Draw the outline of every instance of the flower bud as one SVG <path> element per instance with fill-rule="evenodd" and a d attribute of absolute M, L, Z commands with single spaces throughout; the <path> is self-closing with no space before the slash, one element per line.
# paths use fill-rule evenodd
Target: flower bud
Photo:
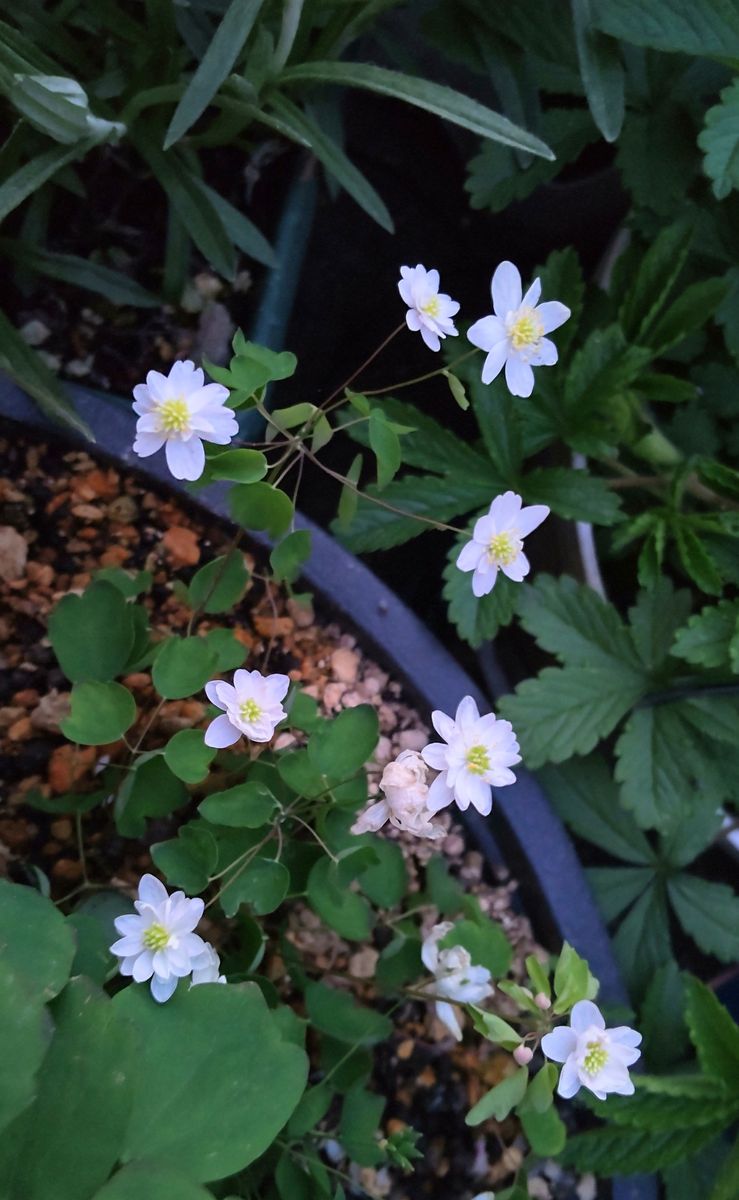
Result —
<path fill-rule="evenodd" d="M 521 1066 L 526 1066 L 533 1059 L 533 1050 L 529 1047 L 521 1043 L 513 1052 L 513 1056 L 516 1062 Z"/>
<path fill-rule="evenodd" d="M 542 992 L 538 992 L 534 998 L 535 1003 L 540 1010 L 547 1011 L 551 1006 L 551 1000 Z"/>

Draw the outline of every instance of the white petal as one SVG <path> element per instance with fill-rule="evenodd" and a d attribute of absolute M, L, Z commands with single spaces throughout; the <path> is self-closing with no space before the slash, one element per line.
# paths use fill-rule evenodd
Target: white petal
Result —
<path fill-rule="evenodd" d="M 479 710 L 475 701 L 471 696 L 465 696 L 459 703 L 455 715 L 455 723 L 459 729 L 465 732 L 469 731 L 480 718 Z"/>
<path fill-rule="evenodd" d="M 475 322 L 469 329 L 467 335 L 468 339 L 474 346 L 487 352 L 500 343 L 507 341 L 505 323 L 500 317 L 489 315 Z"/>
<path fill-rule="evenodd" d="M 462 1041 L 462 1031 L 456 1015 L 456 1010 L 448 1003 L 444 1001 L 440 1001 L 436 1003 L 436 1013 L 439 1019 L 447 1028 L 457 1041 Z"/>
<path fill-rule="evenodd" d="M 503 318 L 510 312 L 520 308 L 522 301 L 522 287 L 520 273 L 513 263 L 504 260 L 496 269 L 492 278 L 491 290 L 494 310 L 497 315 Z"/>
<path fill-rule="evenodd" d="M 127 936 L 138 933 L 142 927 L 141 917 L 131 914 L 126 914 L 120 917 L 114 919 L 114 923 L 116 930 L 123 936 Z"/>
<path fill-rule="evenodd" d="M 148 457 L 160 450 L 165 443 L 166 439 L 161 435 L 150 433 L 143 433 L 137 435 L 132 447 L 133 451 L 141 457 Z"/>
<path fill-rule="evenodd" d="M 553 1061 L 562 1063 L 577 1050 L 577 1035 L 570 1027 L 560 1026 L 543 1036 L 541 1043 L 541 1048 L 546 1057 Z"/>
<path fill-rule="evenodd" d="M 473 574 L 472 585 L 473 594 L 476 598 L 480 598 L 490 593 L 493 589 L 497 580 L 498 570 L 498 566 L 489 562 L 488 558 L 483 558 Z"/>
<path fill-rule="evenodd" d="M 520 514 L 517 519 L 517 527 L 519 536 L 523 537 L 527 536 L 543 522 L 549 514 L 550 510 L 548 506 L 544 505 L 532 505 L 522 509 Z"/>
<path fill-rule="evenodd" d="M 139 882 L 138 895 L 138 899 L 145 904 L 154 907 L 164 903 L 168 900 L 169 896 L 167 890 L 161 881 L 150 873 L 146 873 L 141 878 Z"/>
<path fill-rule="evenodd" d="M 168 467 L 175 478 L 193 481 L 197 479 L 202 475 L 205 464 L 205 454 L 202 443 L 198 437 L 192 437 L 187 441 L 183 441 L 171 439 L 166 442 L 166 455 Z"/>
<path fill-rule="evenodd" d="M 159 401 L 166 398 L 167 394 L 167 377 L 159 372 L 151 370 L 147 373 L 146 380 L 146 386 L 150 394 L 150 398 L 155 401 Z"/>
<path fill-rule="evenodd" d="M 240 739 L 241 731 L 233 725 L 225 714 L 214 719 L 205 731 L 204 740 L 206 745 L 213 748 L 224 748 L 232 745 Z"/>
<path fill-rule="evenodd" d="M 541 281 L 537 277 L 532 283 L 523 297 L 522 302 L 522 307 L 536 307 L 541 293 Z"/>
<path fill-rule="evenodd" d="M 426 283 L 429 289 L 433 293 L 438 293 L 440 285 L 440 275 L 438 269 L 431 269 L 426 274 Z"/>
<path fill-rule="evenodd" d="M 536 309 L 536 314 L 542 324 L 543 332 L 547 333 L 551 332 L 562 325 L 571 315 L 570 309 L 565 305 L 557 301 L 550 301 L 540 304 Z"/>
<path fill-rule="evenodd" d="M 505 373 L 506 383 L 512 395 L 526 398 L 532 394 L 534 386 L 534 374 L 530 365 L 517 356 L 513 355 L 506 360 Z"/>
<path fill-rule="evenodd" d="M 557 1088 L 557 1092 L 563 1099 L 568 1099 L 574 1096 L 579 1090 L 582 1085 L 574 1056 L 567 1059 L 561 1071 Z"/>
<path fill-rule="evenodd" d="M 506 339 L 493 346 L 488 354 L 484 363 L 481 378 L 482 383 L 486 385 L 490 384 L 499 374 L 504 365 L 508 359 L 510 348 L 508 340 Z"/>
<path fill-rule="evenodd" d="M 472 785 L 468 790 L 470 797 L 470 802 L 475 809 L 483 816 L 488 816 L 492 809 L 492 792 L 489 784 L 479 777 L 471 776 L 467 773 L 466 774 Z"/>
<path fill-rule="evenodd" d="M 440 348 L 440 342 L 439 335 L 428 328 L 427 324 L 421 324 L 421 335 L 424 342 L 431 351 L 438 351 Z"/>
<path fill-rule="evenodd" d="M 509 564 L 501 564 L 501 569 L 508 578 L 515 582 L 521 582 L 525 576 L 529 573 L 530 567 L 529 561 L 523 552 L 519 552 L 515 559 Z"/>
<path fill-rule="evenodd" d="M 477 567 L 480 557 L 484 552 L 476 541 L 473 540 L 465 544 L 457 556 L 456 563 L 457 568 L 464 572 L 472 571 Z"/>
<path fill-rule="evenodd" d="M 431 717 L 433 726 L 437 733 L 442 737 L 445 742 L 449 742 L 455 733 L 455 726 L 453 718 L 440 710 L 434 710 Z"/>
<path fill-rule="evenodd" d="M 170 998 L 176 989 L 178 982 L 178 976 L 172 975 L 167 980 L 153 974 L 151 981 L 150 988 L 153 998 L 159 1003 L 164 1003 Z"/>
<path fill-rule="evenodd" d="M 289 676 L 282 674 L 273 674 L 268 676 L 264 680 L 264 688 L 268 695 L 275 701 L 281 701 L 287 694 L 290 687 L 291 681 Z"/>
<path fill-rule="evenodd" d="M 424 761 L 434 770 L 441 771 L 445 770 L 447 766 L 447 761 L 448 745 L 440 743 L 431 743 L 424 748 L 421 753 Z"/>
<path fill-rule="evenodd" d="M 626 1026 L 621 1026 L 609 1030 L 609 1034 L 611 1042 L 633 1048 L 639 1046 L 642 1040 L 642 1035 L 638 1031 Z"/>
<path fill-rule="evenodd" d="M 571 1028 L 578 1034 L 584 1033 L 588 1028 L 595 1027 L 601 1029 L 605 1029 L 605 1021 L 598 1007 L 591 1000 L 580 1000 L 573 1007 L 570 1020 Z"/>
<path fill-rule="evenodd" d="M 409 330 L 416 332 L 421 329 L 421 319 L 415 308 L 410 308 L 406 314 L 406 323 Z"/>
<path fill-rule="evenodd" d="M 135 982 L 143 982 L 149 979 L 153 973 L 153 953 L 148 950 L 141 953 L 136 959 L 133 965 L 132 976 Z"/>
<path fill-rule="evenodd" d="M 516 492 L 509 490 L 495 498 L 491 504 L 490 515 L 497 531 L 505 531 L 513 525 L 517 526 L 522 503 L 521 497 Z"/>
<path fill-rule="evenodd" d="M 127 957 L 140 954 L 144 948 L 142 940 L 141 933 L 135 933 L 125 936 L 117 940 L 110 947 L 110 952 L 119 957 Z"/>
<path fill-rule="evenodd" d="M 427 800 L 427 806 L 428 812 L 432 815 L 451 804 L 454 799 L 453 791 L 447 786 L 445 774 L 440 774 L 434 781 L 429 789 Z"/>
<path fill-rule="evenodd" d="M 549 338 L 542 338 L 539 344 L 537 352 L 531 357 L 530 362 L 532 366 L 554 365 L 558 360 L 558 353 L 556 345 Z"/>
<path fill-rule="evenodd" d="M 413 301 L 410 282 L 407 278 L 402 278 L 398 283 L 398 290 L 404 303 L 410 307 L 413 307 Z M 401 268 L 403 271 L 405 268 Z"/>

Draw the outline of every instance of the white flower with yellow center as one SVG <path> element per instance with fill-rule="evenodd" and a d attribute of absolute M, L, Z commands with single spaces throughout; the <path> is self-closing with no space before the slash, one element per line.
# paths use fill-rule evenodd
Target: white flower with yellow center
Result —
<path fill-rule="evenodd" d="M 443 999 L 436 1000 L 436 1014 L 457 1040 L 461 1040 L 462 1034 L 457 1012 L 450 1001 L 460 1004 L 478 1004 L 494 993 L 489 969 L 472 964 L 469 952 L 459 945 L 440 950 L 439 943 L 453 930 L 453 922 L 444 922 L 434 926 L 422 944 L 421 955 L 423 963 L 434 976 L 434 980 L 424 986 L 423 990 Z"/>
<path fill-rule="evenodd" d="M 280 702 L 287 694 L 290 684 L 289 677 L 281 674 L 263 675 L 257 670 L 249 671 L 241 669 L 234 672 L 233 685 L 223 681 L 212 681 L 206 684 L 205 690 L 209 700 L 217 707 L 225 710 L 224 715 L 214 718 L 205 733 L 205 744 L 211 747 L 222 748 L 232 745 L 243 735 L 253 742 L 265 743 L 271 740 L 276 727 L 287 715 Z"/>
<path fill-rule="evenodd" d="M 406 322 L 410 331 L 419 331 L 427 347 L 433 351 L 440 350 L 440 340 L 448 336 L 457 336 L 458 332 L 451 318 L 459 311 L 459 304 L 448 295 L 439 292 L 440 282 L 439 272 L 435 269 L 428 271 L 419 264 L 415 267 L 402 266 L 398 288 L 402 299 L 408 306 Z"/>
<path fill-rule="evenodd" d="M 115 919 L 116 930 L 122 935 L 109 949 L 120 959 L 119 970 L 122 975 L 132 977 L 136 983 L 150 980 L 151 995 L 160 1003 L 170 998 L 176 988 L 178 980 L 190 974 L 194 963 L 204 952 L 206 943 L 193 931 L 202 917 L 204 906 L 202 899 L 188 899 L 182 891 L 169 895 L 163 884 L 151 874 L 146 874 L 140 879 L 138 897 L 134 904 L 138 915 L 125 915 Z"/>
<path fill-rule="evenodd" d="M 440 772 L 429 790 L 427 805 L 429 812 L 434 813 L 454 802 L 464 811 L 471 805 L 484 816 L 490 813 L 492 806 L 491 787 L 506 786 L 515 783 L 515 776 L 509 768 L 521 761 L 517 739 L 509 722 L 497 718 L 492 713 L 481 716 L 474 700 L 469 695 L 459 703 L 454 719 L 438 710 L 432 713 L 432 724 L 444 743 L 431 743 L 421 751 L 424 761 L 433 769 Z"/>
<path fill-rule="evenodd" d="M 203 951 L 192 963 L 192 975 L 190 987 L 210 983 L 227 984 L 226 976 L 220 973 L 220 956 L 211 943 L 205 943 Z"/>
<path fill-rule="evenodd" d="M 475 596 L 479 598 L 489 593 L 494 588 L 499 569 L 514 582 L 521 582 L 530 570 L 530 564 L 523 550 L 523 539 L 540 525 L 550 513 L 546 505 L 522 506 L 522 498 L 511 490 L 494 499 L 487 514 L 477 520 L 474 526 L 472 540 L 464 545 L 457 558 L 456 565 L 463 572 L 473 571 L 472 589 Z"/>
<path fill-rule="evenodd" d="M 471 343 L 487 353 L 482 373 L 482 382 L 489 385 L 504 367 L 507 386 L 514 396 L 527 397 L 531 395 L 534 385 L 533 367 L 556 364 L 558 358 L 556 346 L 545 336 L 563 324 L 571 315 L 569 308 L 557 300 L 538 304 L 541 291 L 540 279 L 535 279 L 523 297 L 520 272 L 511 262 L 504 261 L 496 269 L 492 278 L 492 293 L 494 314 L 480 319 L 471 326 L 467 336 Z"/>
<path fill-rule="evenodd" d="M 379 786 L 385 798 L 369 806 L 358 818 L 350 830 L 356 834 L 378 831 L 387 821 L 400 830 L 422 837 L 435 840 L 446 836 L 446 830 L 440 825 L 433 822 L 427 806 L 428 792 L 426 764 L 418 752 L 406 748 L 396 759 L 385 767 Z"/>
<path fill-rule="evenodd" d="M 608 1093 L 631 1095 L 635 1090 L 627 1069 L 640 1057 L 641 1034 L 626 1025 L 606 1030 L 604 1017 L 593 1001 L 583 1000 L 573 1005 L 569 1027 L 561 1026 L 544 1036 L 541 1043 L 542 1049 L 547 1058 L 563 1064 L 557 1089 L 559 1095 L 567 1099 L 575 1095 L 583 1085 L 600 1100 L 604 1100 Z"/>
<path fill-rule="evenodd" d="M 148 372 L 145 383 L 134 387 L 134 411 L 139 415 L 133 449 L 140 457 L 149 457 L 164 446 L 168 468 L 176 479 L 196 480 L 202 475 L 205 463 L 204 441 L 226 446 L 238 432 L 238 423 L 232 410 L 225 405 L 229 395 L 228 389 L 217 383 L 205 383 L 203 371 L 186 360 L 175 362 L 167 376 L 155 371 Z"/>

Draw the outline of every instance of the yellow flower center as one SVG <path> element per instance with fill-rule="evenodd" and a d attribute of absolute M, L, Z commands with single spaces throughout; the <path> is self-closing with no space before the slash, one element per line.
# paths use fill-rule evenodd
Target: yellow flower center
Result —
<path fill-rule="evenodd" d="M 508 532 L 495 534 L 491 539 L 488 546 L 488 554 L 491 562 L 506 566 L 511 564 L 517 556 L 519 547 L 515 545 L 514 540 Z"/>
<path fill-rule="evenodd" d="M 489 753 L 485 746 L 481 745 L 472 746 L 467 752 L 466 757 L 467 768 L 470 773 L 477 775 L 482 775 L 489 769 L 490 765 Z"/>
<path fill-rule="evenodd" d="M 608 1060 L 608 1053 L 602 1043 L 598 1041 L 587 1042 L 587 1053 L 583 1061 L 583 1068 L 589 1075 L 594 1076 L 605 1066 Z"/>
<path fill-rule="evenodd" d="M 517 318 L 510 327 L 509 334 L 512 346 L 517 351 L 533 345 L 539 341 L 544 332 L 541 320 L 531 308 L 521 309 Z"/>
<path fill-rule="evenodd" d="M 169 934 L 165 928 L 159 923 L 154 923 L 146 929 L 143 935 L 142 940 L 145 947 L 150 950 L 156 951 L 164 949 L 168 945 L 169 939 Z"/>
<path fill-rule="evenodd" d="M 439 299 L 436 294 L 425 301 L 420 307 L 422 312 L 430 317 L 435 318 L 439 315 Z"/>
<path fill-rule="evenodd" d="M 258 720 L 262 713 L 261 708 L 254 699 L 249 699 L 240 704 L 239 710 L 240 716 L 244 722 L 254 722 Z"/>
<path fill-rule="evenodd" d="M 158 412 L 162 431 L 168 433 L 182 433 L 188 428 L 189 420 L 189 412 L 186 401 L 181 397 L 172 397 L 159 405 Z"/>

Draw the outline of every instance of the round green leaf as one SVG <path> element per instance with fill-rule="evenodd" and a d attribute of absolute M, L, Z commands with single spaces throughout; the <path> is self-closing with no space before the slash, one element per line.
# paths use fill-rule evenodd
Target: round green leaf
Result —
<path fill-rule="evenodd" d="M 61 724 L 61 730 L 70 741 L 85 745 L 103 745 L 118 740 L 136 720 L 136 706 L 132 695 L 123 685 L 113 682 L 83 682 L 74 684 L 71 693 L 71 713 Z"/>
<path fill-rule="evenodd" d="M 390 908 L 400 903 L 406 891 L 408 879 L 404 856 L 398 844 L 382 838 L 374 838 L 370 844 L 378 860 L 359 875 L 359 884 L 362 890 L 377 907 Z"/>
<path fill-rule="evenodd" d="M 270 561 L 275 577 L 278 581 L 294 582 L 298 576 L 303 563 L 310 557 L 312 537 L 309 530 L 296 530 L 287 535 L 271 552 Z"/>
<path fill-rule="evenodd" d="M 217 865 L 218 851 L 217 843 L 204 824 L 190 822 L 181 828 L 176 838 L 154 844 L 151 849 L 153 861 L 171 885 L 183 888 L 189 895 L 195 895 L 205 890 Z"/>
<path fill-rule="evenodd" d="M 204 1182 L 224 1178 L 240 1171 L 266 1150 L 292 1113 L 305 1088 L 308 1064 L 305 1052 L 281 1038 L 260 991 L 254 983 L 245 985 L 181 987 L 165 1006 L 153 1003 L 147 989 L 130 986 L 118 994 L 112 1003 L 118 1014 L 130 1020 L 141 1035 L 133 1110 L 125 1135 L 121 1161 L 149 1158 L 176 1164 L 187 1176 Z"/>
<path fill-rule="evenodd" d="M 181 780 L 187 783 L 198 783 L 207 777 L 209 765 L 216 753 L 215 749 L 205 745 L 202 731 L 184 728 L 173 735 L 164 750 L 164 758 L 171 771 Z"/>
<path fill-rule="evenodd" d="M 146 830 L 146 818 L 168 815 L 187 801 L 188 794 L 182 782 L 172 773 L 162 753 L 157 751 L 140 757 L 135 768 L 129 772 L 117 795 L 115 805 L 115 819 L 118 830 L 123 837 L 142 837 Z"/>
<path fill-rule="evenodd" d="M 247 782 L 223 791 L 211 794 L 199 806 L 199 812 L 205 819 L 217 824 L 232 827 L 258 828 L 266 823 L 274 811 L 276 803 L 275 798 L 267 786 L 260 782 Z"/>
<path fill-rule="evenodd" d="M 220 556 L 198 570 L 191 580 L 188 591 L 189 606 L 209 614 L 224 612 L 230 610 L 242 597 L 249 581 L 249 573 L 245 566 L 243 554 L 234 548 L 228 555 Z"/>
<path fill-rule="evenodd" d="M 214 480 L 225 480 L 245 484 L 253 483 L 263 479 L 267 472 L 267 460 L 262 452 L 251 449 L 242 448 L 231 450 L 215 455 L 207 460 L 208 475 Z"/>
<path fill-rule="evenodd" d="M 56 605 L 49 618 L 48 631 L 50 640 L 62 670 L 73 683 L 91 680 L 106 681 L 112 679 L 124 669 L 134 642 L 132 611 L 119 589 L 108 582 L 101 580 L 92 583 L 82 596 L 67 595 Z"/>
<path fill-rule="evenodd" d="M 350 994 L 319 982 L 309 984 L 306 990 L 307 1011 L 313 1024 L 321 1031 L 336 1039 L 353 1044 L 371 1045 L 390 1036 L 393 1026 L 389 1018 L 373 1009 L 359 1005 Z"/>
<path fill-rule="evenodd" d="M 338 891 L 331 884 L 330 875 L 333 864 L 330 859 L 324 856 L 312 868 L 309 876 L 307 890 L 308 898 L 312 908 L 323 920 L 343 937 L 351 940 L 362 941 L 369 937 L 371 929 L 371 911 L 365 899 L 350 890 Z"/>
<path fill-rule="evenodd" d="M 76 939 L 76 951 L 71 970 L 73 976 L 84 975 L 100 986 L 105 983 L 116 961 L 109 951 L 109 947 L 116 938 L 107 931 L 104 925 L 93 917 L 81 912 L 74 912 L 67 919 L 68 925 L 73 929 Z M 122 907 L 117 915 L 123 915 Z"/>
<path fill-rule="evenodd" d="M 248 903 L 258 916 L 274 911 L 282 902 L 287 894 L 290 881 L 289 872 L 282 862 L 257 856 L 249 863 L 248 867 L 234 876 L 233 881 L 226 884 L 220 896 L 220 902 L 226 916 L 233 917 L 242 903 Z"/>
<path fill-rule="evenodd" d="M 379 736 L 378 714 L 372 706 L 364 704 L 343 711 L 334 719 L 319 727 L 312 735 L 308 744 L 308 755 L 313 766 L 330 781 L 342 781 L 361 769 L 374 752 Z"/>
<path fill-rule="evenodd" d="M 152 1162 L 136 1162 L 128 1165 L 119 1171 L 96 1193 L 92 1200 L 212 1200 L 212 1193 L 172 1167 Z"/>
<path fill-rule="evenodd" d="M 266 483 L 258 483 L 237 485 L 230 491 L 230 501 L 232 516 L 239 525 L 251 530 L 264 530 L 277 539 L 287 532 L 293 517 L 294 509 L 292 503 L 286 493 Z"/>
<path fill-rule="evenodd" d="M 32 888 L 0 881 L 0 960 L 27 983 L 29 994 L 48 1000 L 59 994 L 68 979 L 75 952 L 74 938 L 62 915 L 53 903 Z"/>
<path fill-rule="evenodd" d="M 242 666 L 246 660 L 248 652 L 245 646 L 229 629 L 217 628 L 210 631 L 204 636 L 208 646 L 216 656 L 215 672 L 219 673 L 234 670 Z"/>
<path fill-rule="evenodd" d="M 216 670 L 216 656 L 213 650 L 203 638 L 194 636 L 185 638 L 171 637 L 164 642 L 155 660 L 152 673 L 152 680 L 157 691 L 164 699 L 182 699 L 200 691 Z"/>
<path fill-rule="evenodd" d="M 0 1131 L 32 1102 L 35 1090 L 35 1076 L 45 1054 L 51 1033 L 51 1025 L 46 1015 L 41 997 L 29 995 L 26 983 L 7 962 L 1 961 L 0 966 Z"/>

